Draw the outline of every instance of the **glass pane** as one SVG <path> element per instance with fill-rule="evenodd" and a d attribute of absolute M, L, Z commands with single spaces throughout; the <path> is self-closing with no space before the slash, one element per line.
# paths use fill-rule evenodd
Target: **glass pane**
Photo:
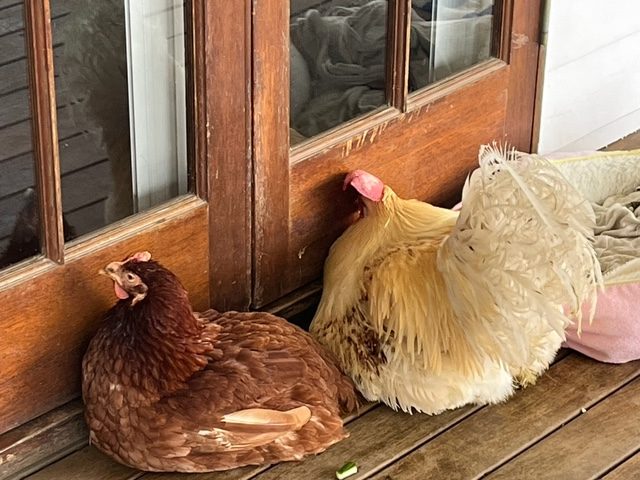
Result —
<path fill-rule="evenodd" d="M 372 111 L 386 103 L 385 88 L 386 69 L 385 62 L 387 19 L 387 0 L 291 0 L 290 41 L 290 111 L 291 143 L 296 144 L 358 116 Z"/>
<path fill-rule="evenodd" d="M 81 235 L 137 212 L 143 211 L 187 191 L 184 0 L 52 0 L 52 7 L 59 16 L 53 23 L 63 204 L 65 219 Z"/>
<path fill-rule="evenodd" d="M 32 143 L 30 102 L 25 40 L 23 4 L 19 3 L 3 9 L 0 16 L 0 217 L 0 269 L 40 253 L 40 225 L 36 197 L 34 190 L 34 161 Z"/>
<path fill-rule="evenodd" d="M 413 91 L 452 75 L 489 58 L 491 54 L 494 0 L 412 0 L 412 13 L 410 45 L 409 90 Z"/>

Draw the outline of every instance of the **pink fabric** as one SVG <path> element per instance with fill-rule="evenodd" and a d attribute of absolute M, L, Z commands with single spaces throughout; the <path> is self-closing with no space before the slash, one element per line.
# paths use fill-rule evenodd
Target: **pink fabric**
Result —
<path fill-rule="evenodd" d="M 630 284 L 613 285 L 605 287 L 605 291 L 599 294 L 595 317 L 591 325 L 583 321 L 581 337 L 578 337 L 575 324 L 567 328 L 567 338 L 564 346 L 574 349 L 588 356 L 603 362 L 614 363 L 623 363 L 640 358 L 640 283 L 628 283 Z"/>
<path fill-rule="evenodd" d="M 573 349 L 599 361 L 610 363 L 623 363 L 634 360 L 640 359 L 640 282 L 606 286 L 604 292 L 599 292 L 595 315 L 591 324 L 583 322 L 581 335 L 578 337 L 576 325 L 570 325 L 566 331 L 566 341 L 563 346 Z M 459 203 L 451 209 L 459 212 L 463 203 Z M 590 313 L 585 310 L 584 314 L 587 319 Z"/>

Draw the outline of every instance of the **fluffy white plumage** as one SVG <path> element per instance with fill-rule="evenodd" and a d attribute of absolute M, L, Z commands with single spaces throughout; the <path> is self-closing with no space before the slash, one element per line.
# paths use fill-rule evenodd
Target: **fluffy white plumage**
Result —
<path fill-rule="evenodd" d="M 581 321 L 581 305 L 594 302 L 601 274 L 590 240 L 593 232 L 594 216 L 590 206 L 550 163 L 540 158 L 485 146 L 480 151 L 480 167 L 469 177 L 463 193 L 463 206 L 459 214 L 415 200 L 402 200 L 386 185 L 380 203 L 362 197 L 368 214 L 349 228 L 332 247 L 326 263 L 323 298 L 311 326 L 312 333 L 334 353 L 368 399 L 383 401 L 394 408 L 435 413 L 469 403 L 494 403 L 511 395 L 515 382 L 526 386 L 548 367 L 564 338 L 564 330 L 572 318 Z"/>

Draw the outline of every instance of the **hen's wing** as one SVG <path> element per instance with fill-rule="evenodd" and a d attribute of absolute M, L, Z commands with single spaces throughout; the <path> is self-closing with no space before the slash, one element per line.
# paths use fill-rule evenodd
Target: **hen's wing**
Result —
<path fill-rule="evenodd" d="M 498 149 L 494 147 L 482 147 L 480 154 L 480 168 L 472 173 L 463 192 L 463 205 L 456 226 L 438 252 L 438 266 L 445 279 L 452 307 L 466 332 L 481 341 L 487 353 L 503 360 L 519 363 L 525 360 L 529 348 L 526 332 L 535 322 L 545 322 L 563 337 L 565 328 L 572 317 L 581 322 L 581 305 L 595 302 L 596 288 L 601 282 L 601 274 L 590 239 L 593 235 L 594 215 L 589 203 L 571 186 L 554 166 L 542 158 Z"/>
<path fill-rule="evenodd" d="M 168 434 L 162 445 L 179 444 L 182 449 L 174 452 L 174 457 L 211 453 L 240 455 L 280 439 L 283 447 L 295 440 L 292 435 L 308 423 L 313 413 L 317 422 L 334 422 L 341 428 L 337 402 L 344 393 L 340 388 L 345 384 L 355 399 L 354 388 L 335 366 L 327 363 L 315 350 L 319 348 L 307 334 L 297 327 L 269 314 L 209 311 L 199 315 L 214 330 L 216 351 L 211 354 L 212 360 L 205 369 L 195 374 L 189 381 L 186 388 L 165 399 L 156 407 L 175 423 L 164 430 Z M 326 425 L 328 432 L 333 426 Z"/>
<path fill-rule="evenodd" d="M 451 364 L 465 371 L 477 371 L 481 364 L 481 352 L 465 333 L 447 298 L 447 289 L 442 275 L 437 268 L 437 255 L 441 239 L 430 242 L 405 243 L 385 252 L 368 264 L 364 271 L 363 290 L 358 306 L 358 311 L 363 312 L 374 330 L 379 333 L 381 342 L 398 354 L 434 373 L 440 372 L 445 356 Z"/>

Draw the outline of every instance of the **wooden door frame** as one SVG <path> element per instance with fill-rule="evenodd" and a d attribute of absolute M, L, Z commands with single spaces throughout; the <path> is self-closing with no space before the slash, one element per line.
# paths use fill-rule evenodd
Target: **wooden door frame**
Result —
<path fill-rule="evenodd" d="M 254 129 L 253 148 L 255 192 L 254 215 L 254 280 L 253 307 L 260 307 L 271 303 L 319 277 L 324 257 L 331 242 L 351 222 L 346 198 L 340 191 L 341 178 L 347 170 L 357 168 L 375 168 L 375 164 L 355 164 L 349 161 L 349 155 L 358 150 L 372 152 L 373 147 L 393 157 L 394 151 L 383 151 L 390 138 L 403 134 L 405 125 L 416 125 L 423 131 L 451 142 L 455 141 L 452 135 L 431 124 L 427 115 L 446 115 L 454 100 L 469 106 L 469 117 L 486 115 L 486 125 L 474 124 L 478 130 L 476 150 L 467 152 L 466 159 L 451 158 L 439 165 L 438 175 L 423 188 L 405 193 L 440 203 L 451 201 L 471 165 L 468 158 L 475 159 L 478 145 L 487 141 L 505 139 L 520 150 L 531 150 L 541 0 L 505 0 L 498 5 L 501 16 L 500 35 L 493 36 L 499 59 L 493 59 L 411 95 L 407 94 L 405 85 L 408 66 L 402 59 L 406 57 L 410 0 L 390 0 L 389 25 L 406 33 L 388 37 L 389 64 L 387 78 L 389 106 L 365 117 L 349 121 L 337 129 L 290 150 L 288 105 L 289 101 L 289 54 L 288 37 L 282 34 L 289 26 L 289 2 L 264 0 L 254 3 L 253 26 L 253 109 Z M 417 158 L 407 159 L 408 171 L 425 171 L 424 162 Z M 326 228 L 320 229 L 314 215 L 322 214 L 321 208 L 332 210 L 331 217 L 322 217 Z M 458 118 L 451 116 L 451 122 L 457 135 L 465 135 Z M 492 113 L 500 110 L 501 124 Z M 508 84 L 509 88 L 503 91 L 495 86 Z M 486 90 L 492 98 L 482 98 Z M 317 284 L 311 284 L 311 289 L 318 289 Z M 308 289 L 298 293 L 308 295 Z"/>
<path fill-rule="evenodd" d="M 251 297 L 251 162 L 248 156 L 250 140 L 250 66 L 249 61 L 250 1 L 243 2 L 243 14 L 238 15 L 238 3 L 222 0 L 192 0 L 187 2 L 186 20 L 194 23 L 187 41 L 187 54 L 194 68 L 188 75 L 190 101 L 188 106 L 190 153 L 195 168 L 191 173 L 195 193 L 176 198 L 147 212 L 136 215 L 65 245 L 63 240 L 56 122 L 55 87 L 53 72 L 51 17 L 49 1 L 25 2 L 34 118 L 34 146 L 44 238 L 45 254 L 0 271 L 0 295 L 4 301 L 0 317 L 0 352 L 12 360 L 1 368 L 0 397 L 0 432 L 5 431 L 78 397 L 80 384 L 80 361 L 87 342 L 104 312 L 113 302 L 111 287 L 96 276 L 97 269 L 136 250 L 149 250 L 182 279 L 196 308 L 246 308 Z"/>
<path fill-rule="evenodd" d="M 211 306 L 220 310 L 244 310 L 250 307 L 252 292 L 252 259 L 253 165 L 251 153 L 252 133 L 252 121 L 251 86 L 252 78 L 251 55 L 251 0 L 232 1 L 224 0 L 193 0 L 202 21 L 197 23 L 195 33 L 200 39 L 202 58 L 195 58 L 197 84 L 201 93 L 196 96 L 199 109 L 194 117 L 201 131 L 197 141 L 203 143 L 195 158 L 206 157 L 209 165 L 207 171 L 210 237 L 209 261 Z"/>

